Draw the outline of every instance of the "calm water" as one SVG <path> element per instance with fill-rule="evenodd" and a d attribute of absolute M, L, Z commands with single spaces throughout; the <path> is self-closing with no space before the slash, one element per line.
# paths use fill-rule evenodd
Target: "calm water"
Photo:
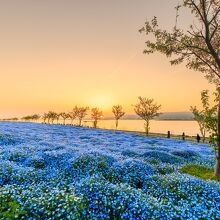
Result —
<path fill-rule="evenodd" d="M 199 127 L 196 121 L 172 121 L 167 120 L 163 121 L 152 120 L 150 123 L 150 132 L 154 133 L 158 133 L 167 134 L 168 129 L 170 132 L 171 130 L 171 134 L 182 135 L 183 131 L 187 135 L 192 136 L 196 136 L 199 132 L 200 134 Z M 142 120 L 120 120 L 119 123 L 118 130 L 137 131 L 144 131 L 144 121 Z M 115 129 L 115 121 L 113 120 L 101 120 L 97 123 L 99 128 L 110 129 Z M 88 121 L 84 121 L 82 124 L 85 126 L 93 127 L 93 122 L 89 120 Z M 66 120 L 66 124 L 71 124 L 70 120 Z M 78 121 L 73 120 L 73 124 L 78 124 Z M 63 122 L 60 118 L 59 123 L 63 124 Z M 41 122 L 43 121 L 39 121 L 37 122 Z M 56 121 L 53 122 L 56 123 Z"/>
<path fill-rule="evenodd" d="M 172 134 L 182 134 L 184 131 L 186 135 L 195 136 L 198 132 L 199 134 L 199 127 L 196 121 L 160 121 L 152 120 L 150 123 L 150 132 L 157 133 L 162 133 L 166 134 L 168 130 L 170 130 Z M 118 129 L 120 130 L 137 131 L 144 131 L 144 121 L 140 120 L 120 120 L 119 123 Z M 115 127 L 115 121 L 113 120 L 102 120 L 98 122 L 98 127 L 101 128 L 110 129 L 114 129 Z M 84 122 L 84 125 L 91 126 L 92 126 L 92 121 L 87 121 L 89 122 Z"/>

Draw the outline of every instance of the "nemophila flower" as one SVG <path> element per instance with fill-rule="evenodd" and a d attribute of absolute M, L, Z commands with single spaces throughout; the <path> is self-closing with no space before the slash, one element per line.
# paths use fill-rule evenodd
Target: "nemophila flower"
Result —
<path fill-rule="evenodd" d="M 156 159 L 162 162 L 173 164 L 181 163 L 183 162 L 182 158 L 178 157 L 162 151 L 156 150 L 152 151 L 146 151 L 143 155 L 143 157 Z"/>
<path fill-rule="evenodd" d="M 11 135 L 11 134 L 7 132 L 8 133 L 0 134 L 0 145 L 12 145 L 16 144 L 17 141 L 17 144 L 20 140 L 17 138 L 13 137 L 13 135 Z"/>
<path fill-rule="evenodd" d="M 181 174 L 178 170 L 185 164 L 190 163 L 198 164 L 208 167 L 213 167 L 213 154 L 207 145 L 199 145 L 180 141 L 156 138 L 147 138 L 133 134 L 68 126 L 58 125 L 46 125 L 27 123 L 0 123 L 0 129 L 3 135 L 0 139 L 0 219 L 113 219 L 220 219 L 220 187 L 218 183 L 211 181 L 203 181 L 188 175 Z"/>
<path fill-rule="evenodd" d="M 181 157 L 185 159 L 191 159 L 197 157 L 199 157 L 199 154 L 197 152 L 190 150 L 174 150 L 170 152 L 172 153 L 171 154 Z"/>

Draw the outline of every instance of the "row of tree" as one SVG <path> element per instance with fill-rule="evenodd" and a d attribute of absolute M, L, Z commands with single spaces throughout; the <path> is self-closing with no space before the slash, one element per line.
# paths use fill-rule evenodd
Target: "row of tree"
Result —
<path fill-rule="evenodd" d="M 214 141 L 216 137 L 218 125 L 217 127 L 217 117 L 218 103 L 220 96 L 220 88 L 214 92 L 214 105 L 210 105 L 210 98 L 208 90 L 203 90 L 201 93 L 202 109 L 199 110 L 196 106 L 191 106 L 190 110 L 194 114 L 194 118 L 198 123 L 200 131 L 204 142 L 208 132 L 210 135 L 210 142 Z M 84 119 L 88 114 L 89 107 L 81 107 L 75 106 L 69 113 L 63 112 L 59 113 L 52 111 L 47 112 L 49 113 L 45 113 L 42 117 L 38 114 L 31 115 L 20 118 L 26 121 L 37 121 L 42 118 L 44 123 L 53 124 L 55 120 L 58 125 L 60 119 L 62 119 L 64 124 L 66 124 L 66 120 L 70 120 L 70 124 L 73 125 L 73 120 L 78 120 L 78 125 L 81 126 Z M 142 97 L 138 97 L 139 102 L 134 106 L 134 110 L 137 115 L 145 121 L 145 131 L 148 136 L 150 129 L 150 120 L 154 118 L 159 115 L 158 111 L 160 110 L 161 106 L 156 104 L 153 99 L 149 99 Z M 119 121 L 125 114 L 121 105 L 116 105 L 112 107 L 112 112 L 114 116 L 115 120 L 115 126 L 117 130 Z M 97 128 L 98 121 L 103 117 L 103 113 L 97 108 L 91 108 L 91 118 L 93 121 L 93 127 Z M 17 120 L 19 118 L 14 118 Z"/>
<path fill-rule="evenodd" d="M 63 120 L 63 124 L 66 124 L 66 120 L 70 120 L 71 121 L 70 124 L 73 125 L 73 121 L 76 120 L 78 120 L 78 125 L 81 126 L 82 124 L 82 120 L 86 117 L 88 113 L 89 107 L 81 107 L 75 106 L 71 111 L 67 113 L 65 112 L 57 113 L 53 111 L 49 111 L 48 113 L 44 113 L 43 117 L 42 118 L 45 124 L 46 122 L 54 124 L 55 119 L 57 124 L 61 118 Z M 93 125 L 96 129 L 98 121 L 99 120 L 103 117 L 103 115 L 102 111 L 99 110 L 99 108 L 92 108 L 91 111 L 91 119 L 93 119 Z"/>
<path fill-rule="evenodd" d="M 75 106 L 71 111 L 67 113 L 65 112 L 58 113 L 53 111 L 50 111 L 46 113 L 41 117 L 40 115 L 36 114 L 28 116 L 23 117 L 22 120 L 29 121 L 36 121 L 42 118 L 44 123 L 53 124 L 55 120 L 58 124 L 60 119 L 64 120 L 63 121 L 63 124 L 66 124 L 66 120 L 70 120 L 70 124 L 73 125 L 73 120 L 78 120 L 78 125 L 81 126 L 83 121 L 88 114 L 89 107 L 81 107 Z M 157 105 L 157 103 L 155 103 L 153 99 L 150 99 L 142 97 L 138 97 L 138 103 L 134 106 L 134 110 L 137 115 L 145 121 L 145 129 L 146 135 L 148 135 L 150 130 L 150 120 L 154 118 L 160 114 L 158 112 L 161 107 L 161 105 Z M 112 107 L 112 112 L 114 116 L 116 130 L 118 127 L 119 121 L 125 114 L 121 105 L 116 105 Z M 97 128 L 98 121 L 103 117 L 103 113 L 98 109 L 100 108 L 92 108 L 91 111 L 91 118 L 93 121 L 93 128 Z"/>
<path fill-rule="evenodd" d="M 40 115 L 36 114 L 33 115 L 25 116 L 21 118 L 22 120 L 29 121 L 37 121 L 42 117 Z"/>

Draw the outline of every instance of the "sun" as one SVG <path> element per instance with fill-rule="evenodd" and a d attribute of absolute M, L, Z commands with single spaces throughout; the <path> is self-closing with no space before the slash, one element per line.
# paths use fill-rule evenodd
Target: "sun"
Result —
<path fill-rule="evenodd" d="M 111 96 L 107 95 L 97 95 L 92 98 L 91 99 L 90 103 L 91 107 L 97 107 L 101 109 L 99 110 L 107 110 L 111 109 L 111 108 L 113 104 L 113 100 Z"/>

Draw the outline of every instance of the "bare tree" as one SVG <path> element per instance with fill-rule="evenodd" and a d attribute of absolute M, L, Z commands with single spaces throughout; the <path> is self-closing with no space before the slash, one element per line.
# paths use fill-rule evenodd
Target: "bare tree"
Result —
<path fill-rule="evenodd" d="M 135 113 L 145 121 L 145 131 L 147 136 L 149 134 L 150 126 L 149 128 L 150 120 L 152 119 L 159 115 L 159 113 L 158 112 L 161 107 L 161 105 L 157 105 L 154 101 L 153 99 L 149 99 L 142 97 L 138 97 L 139 101 L 139 103 L 135 105 L 134 109 Z"/>
<path fill-rule="evenodd" d="M 125 115 L 125 111 L 124 113 L 123 109 L 121 105 L 116 105 L 112 107 L 112 111 L 114 115 L 115 119 L 115 124 L 117 130 L 118 127 L 118 123 L 119 119 Z"/>
<path fill-rule="evenodd" d="M 40 119 L 40 115 L 36 114 L 32 115 L 30 115 L 22 117 L 21 119 L 27 121 L 36 121 Z"/>
<path fill-rule="evenodd" d="M 63 118 L 63 123 L 65 126 L 66 118 L 67 120 L 69 118 L 69 114 L 65 113 L 66 112 L 61 112 L 60 115 L 61 118 Z"/>
<path fill-rule="evenodd" d="M 44 113 L 42 117 L 44 123 L 46 123 L 46 121 L 48 118 L 48 114 L 46 113 Z"/>
<path fill-rule="evenodd" d="M 57 114 L 57 113 L 53 111 L 49 111 L 48 113 L 48 117 L 50 120 L 53 125 L 55 118 L 56 120 Z"/>
<path fill-rule="evenodd" d="M 35 120 L 36 122 L 42 117 L 38 114 L 34 114 L 33 116 L 32 114 L 32 120 Z"/>
<path fill-rule="evenodd" d="M 43 123 L 46 123 L 47 115 L 45 112 L 42 116 Z"/>
<path fill-rule="evenodd" d="M 77 106 L 76 105 L 70 113 L 69 111 L 69 115 L 71 120 L 71 125 L 73 125 L 73 119 L 74 121 L 77 117 L 79 113 L 79 110 Z"/>
<path fill-rule="evenodd" d="M 77 109 L 75 109 L 77 113 L 77 117 L 79 121 L 79 126 L 83 125 L 82 124 L 83 117 L 84 119 L 87 114 L 87 111 L 90 109 L 87 107 L 76 107 L 78 106 L 74 107 Z"/>
<path fill-rule="evenodd" d="M 55 113 L 54 117 L 56 121 L 57 125 L 58 124 L 60 117 L 60 113 Z"/>
<path fill-rule="evenodd" d="M 97 128 L 98 119 L 99 120 L 100 120 L 103 114 L 101 113 L 103 112 L 98 109 L 100 108 L 92 108 L 91 111 L 91 117 L 94 121 L 93 122 L 93 127 L 96 128 Z"/>
<path fill-rule="evenodd" d="M 157 51 L 165 55 L 169 58 L 171 58 L 171 64 L 176 65 L 184 62 L 187 68 L 204 73 L 206 78 L 212 83 L 215 83 L 218 88 L 220 85 L 220 16 L 220 0 L 182 0 L 182 3 L 175 9 L 177 10 L 176 23 L 172 31 L 169 31 L 159 28 L 157 19 L 155 16 L 151 22 L 146 21 L 144 27 L 139 31 L 145 33 L 148 37 L 146 44 L 146 48 L 143 52 L 149 54 Z M 182 8 L 188 9 L 194 17 L 194 19 L 188 30 L 182 29 L 178 27 L 179 10 Z M 218 109 L 218 129 L 216 143 L 218 150 L 216 158 L 215 175 L 220 177 L 220 102 L 219 100 Z M 154 41 L 152 38 L 153 35 Z"/>
<path fill-rule="evenodd" d="M 32 117 L 30 116 L 25 116 L 21 118 L 22 120 L 27 121 L 31 121 L 32 119 Z"/>

